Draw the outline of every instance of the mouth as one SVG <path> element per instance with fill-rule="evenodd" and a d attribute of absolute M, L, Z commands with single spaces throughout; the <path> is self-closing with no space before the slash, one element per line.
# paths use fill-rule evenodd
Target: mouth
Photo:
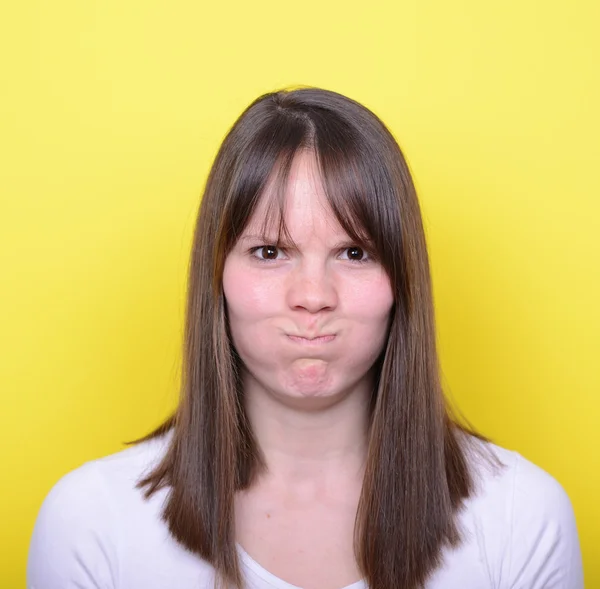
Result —
<path fill-rule="evenodd" d="M 293 335 L 288 335 L 288 338 L 292 341 L 296 343 L 307 345 L 317 345 L 327 343 L 333 341 L 336 336 L 333 334 L 328 334 L 324 335 L 311 338 Z"/>

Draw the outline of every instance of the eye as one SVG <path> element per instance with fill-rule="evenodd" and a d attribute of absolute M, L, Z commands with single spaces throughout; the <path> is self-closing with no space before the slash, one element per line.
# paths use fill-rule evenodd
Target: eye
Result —
<path fill-rule="evenodd" d="M 272 245 L 265 245 L 250 249 L 250 253 L 261 261 L 268 261 L 272 260 L 283 259 L 278 255 L 283 253 L 281 249 L 276 246 Z"/>
<path fill-rule="evenodd" d="M 356 262 L 365 262 L 370 259 L 368 255 L 363 248 L 357 246 L 353 246 L 344 249 L 342 255 L 342 259 L 348 260 Z"/>

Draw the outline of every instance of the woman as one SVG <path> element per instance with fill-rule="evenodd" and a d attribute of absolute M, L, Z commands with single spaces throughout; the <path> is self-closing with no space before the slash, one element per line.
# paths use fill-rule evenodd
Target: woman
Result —
<path fill-rule="evenodd" d="M 371 111 L 340 94 L 311 87 L 262 95 L 245 110 L 224 140 L 210 172 L 198 217 L 191 260 L 181 403 L 174 417 L 129 449 L 82 466 L 59 481 L 45 501 L 36 524 L 29 555 L 28 584 L 31 589 L 78 588 L 202 589 L 215 586 L 260 589 L 357 589 L 582 588 L 581 557 L 572 507 L 563 489 L 551 476 L 518 454 L 495 445 L 452 417 L 440 385 L 428 257 L 418 202 L 406 162 L 392 135 Z"/>

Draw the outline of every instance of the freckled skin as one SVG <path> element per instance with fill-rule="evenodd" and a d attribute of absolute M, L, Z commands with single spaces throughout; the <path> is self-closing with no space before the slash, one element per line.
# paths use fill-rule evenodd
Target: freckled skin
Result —
<path fill-rule="evenodd" d="M 246 368 L 245 380 L 283 402 L 309 403 L 311 399 L 328 399 L 332 402 L 359 389 L 370 388 L 370 369 L 384 346 L 393 298 L 389 280 L 381 266 L 365 254 L 362 262 L 350 257 L 353 245 L 330 211 L 311 153 L 304 152 L 295 158 L 286 192 L 285 222 L 298 249 L 275 249 L 275 259 L 265 259 L 265 246 L 275 242 L 265 243 L 260 237 L 260 227 L 266 211 L 266 199 L 261 201 L 243 235 L 225 261 L 223 284 L 233 342 Z M 307 340 L 323 334 L 335 335 L 331 341 Z M 290 335 L 308 338 L 294 341 Z"/>

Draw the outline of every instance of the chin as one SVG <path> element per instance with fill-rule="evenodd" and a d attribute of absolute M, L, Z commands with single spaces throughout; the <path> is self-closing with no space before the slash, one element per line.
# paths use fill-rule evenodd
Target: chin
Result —
<path fill-rule="evenodd" d="M 322 391 L 300 392 L 295 391 L 293 392 L 288 392 L 277 395 L 279 402 L 283 405 L 295 410 L 302 412 L 316 412 L 325 410 L 339 403 L 341 396 L 335 393 Z"/>
<path fill-rule="evenodd" d="M 327 408 L 337 403 L 341 400 L 352 394 L 356 387 L 351 385 L 345 386 L 339 382 L 334 382 L 331 378 L 324 382 L 312 382 L 302 381 L 287 382 L 278 390 L 277 395 L 284 403 L 288 403 L 298 408 L 311 409 Z"/>

